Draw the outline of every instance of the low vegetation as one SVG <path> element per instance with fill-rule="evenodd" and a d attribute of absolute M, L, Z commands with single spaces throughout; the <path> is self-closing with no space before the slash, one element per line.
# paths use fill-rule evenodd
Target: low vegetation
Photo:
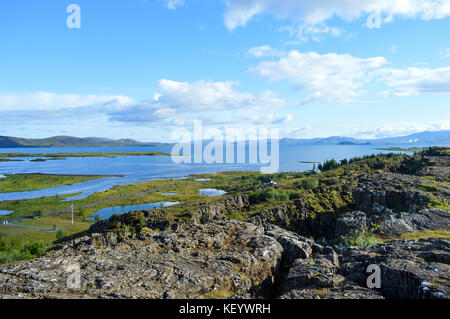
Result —
<path fill-rule="evenodd" d="M 164 152 L 151 151 L 149 152 L 85 152 L 75 153 L 77 152 L 69 153 L 0 153 L 0 158 L 21 158 L 25 157 L 30 158 L 30 157 L 45 158 L 58 158 L 81 157 L 103 157 L 126 156 L 170 156 L 171 154 Z"/>
<path fill-rule="evenodd" d="M 21 240 L 16 238 L 6 239 L 0 237 L 0 263 L 9 263 L 20 260 L 35 258 L 41 255 L 48 247 L 49 243 L 44 241 L 35 241 L 25 242 Z"/>
<path fill-rule="evenodd" d="M 375 232 L 379 226 L 373 226 L 369 228 L 365 228 L 363 231 L 360 232 L 356 230 L 353 230 L 353 234 L 348 236 L 342 236 L 339 240 L 342 245 L 346 246 L 367 247 L 375 245 L 381 241 L 375 237 Z"/>
<path fill-rule="evenodd" d="M 314 178 L 309 178 L 302 179 L 299 181 L 295 182 L 296 187 L 302 189 L 307 190 L 311 190 L 316 188 L 319 186 L 319 182 L 318 179 Z"/>
<path fill-rule="evenodd" d="M 327 171 L 335 169 L 341 166 L 342 166 L 359 162 L 364 161 L 369 159 L 380 158 L 392 158 L 396 156 L 401 156 L 400 154 L 390 153 L 385 154 L 381 153 L 380 154 L 364 155 L 365 156 L 353 157 L 347 160 L 346 158 L 339 161 L 338 161 L 334 159 L 327 160 L 317 166 L 320 171 Z"/>
<path fill-rule="evenodd" d="M 448 202 L 444 200 L 439 199 L 433 195 L 429 195 L 428 197 L 429 201 L 428 207 L 431 208 L 436 208 L 448 211 L 450 211 L 450 206 Z"/>
<path fill-rule="evenodd" d="M 97 179 L 103 178 L 109 176 L 87 176 L 65 175 L 32 174 L 15 174 L 13 175 L 6 175 L 6 177 L 0 179 L 0 193 L 13 192 L 27 191 L 43 189 L 48 188 L 65 185 L 70 185 Z"/>
<path fill-rule="evenodd" d="M 442 230 L 425 230 L 425 231 L 403 234 L 399 239 L 417 240 L 421 239 L 436 238 L 449 238 L 450 236 L 450 231 Z"/>
<path fill-rule="evenodd" d="M 273 188 L 270 188 L 260 192 L 256 191 L 251 193 L 250 197 L 250 201 L 255 204 L 267 202 L 268 203 L 274 203 L 285 202 L 289 200 L 289 195 L 286 191 L 282 190 L 278 190 Z"/>

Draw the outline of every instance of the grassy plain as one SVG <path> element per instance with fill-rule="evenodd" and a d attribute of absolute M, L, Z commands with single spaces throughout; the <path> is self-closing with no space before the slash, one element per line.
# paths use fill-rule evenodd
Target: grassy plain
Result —
<path fill-rule="evenodd" d="M 13 192 L 27 191 L 43 189 L 58 186 L 66 185 L 70 185 L 74 184 L 102 178 L 111 176 L 89 176 L 67 175 L 60 175 L 38 174 L 16 174 L 12 175 L 6 175 L 6 177 L 0 179 L 0 193 Z"/>
<path fill-rule="evenodd" d="M 36 157 L 43 158 L 41 157 L 54 158 L 82 157 L 103 157 L 126 156 L 170 156 L 171 154 L 163 152 L 150 151 L 152 152 L 91 152 L 69 153 L 33 153 L 35 154 L 29 153 L 0 153 L 0 158 L 11 158 L 32 157 Z"/>

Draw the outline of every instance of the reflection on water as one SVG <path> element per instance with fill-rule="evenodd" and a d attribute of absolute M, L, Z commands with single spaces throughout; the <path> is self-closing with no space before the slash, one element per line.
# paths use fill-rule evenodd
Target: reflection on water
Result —
<path fill-rule="evenodd" d="M 5 216 L 10 214 L 14 212 L 12 211 L 8 211 L 0 210 L 0 216 Z"/>
<path fill-rule="evenodd" d="M 199 192 L 200 196 L 209 196 L 211 197 L 216 196 L 220 196 L 226 194 L 226 192 L 222 190 L 214 189 L 200 189 Z"/>
<path fill-rule="evenodd" d="M 147 210 L 160 207 L 166 207 L 178 204 L 178 202 L 156 202 L 158 203 L 144 204 L 136 205 L 120 206 L 104 208 L 92 214 L 97 215 L 102 219 L 107 219 L 116 214 L 123 214 L 127 213 L 131 211 L 136 211 Z M 90 220 L 94 220 L 94 217 L 91 217 Z"/>

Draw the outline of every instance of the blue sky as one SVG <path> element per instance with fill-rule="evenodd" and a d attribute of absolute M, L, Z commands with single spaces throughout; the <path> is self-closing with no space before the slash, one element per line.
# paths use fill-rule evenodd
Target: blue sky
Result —
<path fill-rule="evenodd" d="M 237 127 L 278 127 L 282 136 L 302 138 L 337 135 L 369 138 L 402 135 L 419 131 L 450 129 L 450 36 L 450 1 L 412 0 L 397 1 L 367 0 L 318 1 L 296 0 L 277 1 L 273 0 L 120 0 L 116 1 L 92 0 L 53 1 L 49 0 L 5 0 L 0 3 L 0 134 L 36 138 L 61 135 L 133 138 L 144 141 L 169 141 L 173 130 L 180 127 L 190 128 L 194 119 L 203 120 L 203 126 L 216 128 Z M 71 3 L 80 6 L 81 28 L 68 28 L 66 21 L 70 14 L 66 10 Z"/>

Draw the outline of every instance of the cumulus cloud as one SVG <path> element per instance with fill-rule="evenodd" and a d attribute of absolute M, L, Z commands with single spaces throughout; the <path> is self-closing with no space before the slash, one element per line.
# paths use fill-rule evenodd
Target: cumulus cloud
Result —
<path fill-rule="evenodd" d="M 381 57 L 365 58 L 366 59 L 359 58 L 346 54 L 341 54 L 331 53 L 322 55 L 314 52 L 303 53 L 293 50 L 281 58 L 277 61 L 265 61 L 261 62 L 255 67 L 250 69 L 250 72 L 255 73 L 272 82 L 274 81 L 289 80 L 293 87 L 298 90 L 308 92 L 309 95 L 306 101 L 321 99 L 331 102 L 335 101 L 348 102 L 352 102 L 365 93 L 362 86 L 369 80 L 370 71 L 382 67 L 386 62 L 385 58 Z"/>
<path fill-rule="evenodd" d="M 192 124 L 194 119 L 204 120 L 208 125 L 234 125 L 238 126 L 265 125 L 270 125 L 278 123 L 287 123 L 292 120 L 292 115 L 280 115 L 277 111 L 285 105 L 285 101 L 269 90 L 258 95 L 242 92 L 236 89 L 238 83 L 229 81 L 221 82 L 204 81 L 190 82 L 181 82 L 163 79 L 158 82 L 157 92 L 147 100 L 137 103 L 128 97 L 117 95 L 95 95 L 59 94 L 48 92 L 27 93 L 23 94 L 13 93 L 6 93 L 0 94 L 0 118 L 9 125 L 24 124 L 43 124 L 52 122 L 74 124 L 82 122 L 100 123 L 134 123 L 142 125 L 150 124 L 154 127 L 164 127 L 188 125 Z"/>
<path fill-rule="evenodd" d="M 119 111 L 125 106 L 134 102 L 131 98 L 119 95 L 91 95 L 69 94 L 60 94 L 49 92 L 34 92 L 21 94 L 17 93 L 6 93 L 0 94 L 0 117 L 2 124 L 2 128 L 7 128 L 14 131 L 19 126 L 23 125 L 27 127 L 47 127 L 50 129 L 55 127 L 74 128 L 87 125 L 100 126 L 108 123 L 107 113 Z"/>
<path fill-rule="evenodd" d="M 367 96 L 368 92 L 364 87 L 369 84 L 377 82 L 388 87 L 387 89 L 379 93 L 387 97 L 392 94 L 399 96 L 408 96 L 420 94 L 450 94 L 450 67 L 436 68 L 435 69 L 414 67 L 401 69 L 385 67 L 388 61 L 383 57 L 360 58 L 345 54 L 330 53 L 325 55 L 314 52 L 301 53 L 294 50 L 284 53 L 279 59 L 272 61 L 263 61 L 248 71 L 255 73 L 271 82 L 286 80 L 290 82 L 294 89 L 309 94 L 301 103 L 307 103 L 317 100 L 321 100 L 329 102 L 342 102 L 346 103 L 361 102 L 361 97 Z"/>
<path fill-rule="evenodd" d="M 60 94 L 49 92 L 35 92 L 33 93 L 20 94 L 16 93 L 4 93 L 0 94 L 0 111 L 15 110 L 55 110 L 63 108 L 73 108 L 83 106 L 100 104 L 111 103 L 122 105 L 133 103 L 132 99 L 126 96 L 118 95 L 93 95 L 65 94 Z"/>
<path fill-rule="evenodd" d="M 235 89 L 236 82 L 210 82 L 206 81 L 188 82 L 181 82 L 163 79 L 158 83 L 158 98 L 127 106 L 120 110 L 108 114 L 111 120 L 120 122 L 151 123 L 158 125 L 182 125 L 195 119 L 201 119 L 210 124 L 249 124 L 272 123 L 280 120 L 280 115 L 274 115 L 272 111 L 285 105 L 285 101 L 277 97 L 273 92 L 267 91 L 257 95 L 240 92 Z"/>
<path fill-rule="evenodd" d="M 402 69 L 388 68 L 377 71 L 377 74 L 383 82 L 393 89 L 393 93 L 400 96 L 407 96 L 421 94 L 446 94 L 450 93 L 450 67 L 445 67 L 443 68 L 430 69 L 428 68 L 410 68 Z"/>
<path fill-rule="evenodd" d="M 240 110 L 249 108 L 254 109 L 263 109 L 282 105 L 284 102 L 276 96 L 273 92 L 267 91 L 258 96 L 248 93 L 243 93 L 235 90 L 236 82 L 229 81 L 223 82 L 210 82 L 206 81 L 188 82 L 180 82 L 163 79 L 158 84 L 161 95 L 158 101 L 166 105 L 171 108 L 193 111 L 201 111 L 224 110 L 236 109 Z"/>
<path fill-rule="evenodd" d="M 335 16 L 347 21 L 357 18 L 364 15 L 367 16 L 366 26 L 370 27 L 380 27 L 382 23 L 391 22 L 395 16 L 410 18 L 419 18 L 424 20 L 437 19 L 441 19 L 450 16 L 450 0 L 343 0 L 339 1 L 331 0 L 317 0 L 313 1 L 307 0 L 224 0 L 226 4 L 225 21 L 227 28 L 231 30 L 241 26 L 245 26 L 253 17 L 263 14 L 270 14 L 278 18 L 287 18 L 303 22 L 310 25 L 321 23 Z"/>

